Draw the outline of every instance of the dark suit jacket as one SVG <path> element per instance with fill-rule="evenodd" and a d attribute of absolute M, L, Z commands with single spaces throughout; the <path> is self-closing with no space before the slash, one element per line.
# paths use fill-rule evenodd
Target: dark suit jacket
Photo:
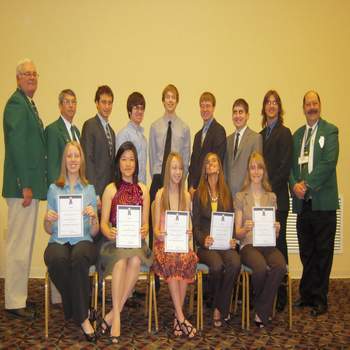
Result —
<path fill-rule="evenodd" d="M 56 121 L 47 126 L 45 130 L 45 134 L 47 147 L 48 161 L 48 180 L 49 184 L 50 184 L 57 180 L 57 179 L 60 174 L 61 163 L 62 157 L 63 152 L 67 143 L 71 141 L 70 135 L 63 120 L 60 116 Z M 76 136 L 80 139 L 80 133 L 77 127 L 73 126 Z"/>
<path fill-rule="evenodd" d="M 313 171 L 306 177 L 305 181 L 309 189 L 312 200 L 312 210 L 329 211 L 339 209 L 336 169 L 338 159 L 339 151 L 338 128 L 334 125 L 320 118 L 317 130 L 314 144 L 313 163 Z M 296 183 L 300 181 L 300 166 L 298 162 L 302 145 L 303 138 L 305 131 L 305 125 L 296 131 L 293 135 L 293 163 L 290 178 L 290 185 L 292 189 Z M 293 212 L 300 213 L 302 209 L 302 201 L 293 195 Z"/>
<path fill-rule="evenodd" d="M 5 150 L 4 171 L 2 195 L 8 198 L 23 198 L 22 192 L 23 188 L 31 188 L 34 199 L 46 199 L 48 187 L 46 174 L 47 160 L 46 147 L 43 126 L 39 121 L 29 100 L 21 90 L 17 89 L 12 95 L 5 106 L 3 124 Z"/>
<path fill-rule="evenodd" d="M 115 179 L 115 168 L 114 164 L 115 152 L 115 134 L 111 126 L 110 129 L 113 144 L 112 157 L 109 154 L 109 147 L 104 128 L 98 116 L 96 116 L 86 121 L 83 126 L 81 138 L 81 144 L 83 148 L 86 162 L 86 175 L 89 182 L 95 186 L 96 194 L 101 197 L 106 186 Z"/>
<path fill-rule="evenodd" d="M 194 139 L 189 171 L 188 183 L 189 187 L 197 188 L 199 183 L 200 178 L 202 169 L 203 161 L 205 157 L 209 152 L 213 152 L 219 155 L 219 156 L 223 165 L 223 163 L 226 150 L 226 134 L 225 130 L 222 125 L 218 123 L 215 119 L 213 119 L 204 139 L 203 146 L 201 143 L 202 129 L 197 132 Z"/>
<path fill-rule="evenodd" d="M 209 200 L 206 205 L 207 206 L 202 206 L 199 197 L 199 193 L 200 192 L 196 191 L 194 196 L 193 205 L 193 219 L 192 217 L 193 225 L 193 232 L 196 244 L 201 248 L 208 249 L 204 245 L 205 238 L 210 234 L 211 220 L 211 213 L 212 215 L 211 204 Z M 218 202 L 218 206 L 217 211 L 224 211 L 222 203 L 219 196 Z M 230 194 L 230 205 L 229 210 L 226 210 L 226 212 L 233 212 L 232 196 Z"/>
<path fill-rule="evenodd" d="M 260 133 L 263 139 L 263 154 L 266 164 L 270 183 L 272 187 L 272 191 L 277 195 L 277 208 L 282 211 L 289 211 L 289 200 L 288 183 L 292 162 L 293 139 L 290 129 L 279 122 L 277 122 L 268 138 L 266 139 L 267 128 L 265 127 Z"/>

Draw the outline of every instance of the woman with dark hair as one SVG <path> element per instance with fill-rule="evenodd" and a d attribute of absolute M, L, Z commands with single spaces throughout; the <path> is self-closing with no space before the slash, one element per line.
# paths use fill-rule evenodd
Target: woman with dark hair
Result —
<path fill-rule="evenodd" d="M 230 249 L 224 250 L 209 250 L 215 240 L 210 236 L 211 218 L 212 212 L 218 211 L 223 212 L 233 212 L 233 206 L 231 193 L 224 179 L 223 171 L 220 159 L 216 153 L 208 153 L 204 160 L 199 185 L 194 197 L 193 208 L 193 225 L 194 235 L 198 248 L 197 253 L 200 261 L 209 266 L 209 286 L 213 300 L 213 325 L 220 328 L 223 319 L 228 320 L 230 317 L 229 310 L 232 293 L 235 281 L 240 271 L 240 257 L 235 249 L 236 245 L 236 241 L 232 238 L 230 241 Z"/>
<path fill-rule="evenodd" d="M 286 263 L 284 258 L 280 251 L 275 247 L 253 247 L 253 231 L 254 223 L 252 219 L 252 212 L 253 207 L 276 207 L 276 196 L 271 190 L 264 160 L 262 155 L 257 152 L 253 152 L 249 159 L 247 173 L 242 191 L 236 194 L 234 205 L 235 211 L 235 220 L 236 236 L 240 241 L 241 247 L 240 254 L 242 263 L 252 269 L 252 284 L 254 292 L 255 324 L 260 328 L 264 327 L 267 323 L 272 313 L 273 301 L 279 286 L 286 272 Z M 280 228 L 280 223 L 276 221 L 274 225 L 277 239 Z"/>
<path fill-rule="evenodd" d="M 62 157 L 60 176 L 56 182 L 50 185 L 47 197 L 48 202 L 44 222 L 45 231 L 51 235 L 43 257 L 47 266 L 50 278 L 61 294 L 65 319 L 73 318 L 74 322 L 80 326 L 87 340 L 95 342 L 97 337 L 89 319 L 90 282 L 89 277 L 89 267 L 95 264 L 97 254 L 96 249 L 92 241 L 92 236 L 95 236 L 99 229 L 97 213 L 96 195 L 94 187 L 88 184 L 85 174 L 85 161 L 81 146 L 78 142 L 72 141 L 66 144 Z M 83 237 L 71 237 L 65 238 L 59 237 L 58 230 L 58 195 L 83 194 Z"/>
<path fill-rule="evenodd" d="M 117 151 L 115 162 L 116 170 L 115 182 L 109 184 L 104 191 L 102 199 L 101 226 L 102 234 L 109 240 L 102 245 L 100 253 L 101 268 L 104 276 L 112 274 L 112 298 L 113 306 L 109 313 L 107 313 L 101 324 L 101 332 L 104 334 L 108 332 L 112 343 L 118 343 L 119 338 L 121 331 L 121 324 L 120 315 L 123 309 L 124 304 L 131 293 L 137 280 L 140 268 L 142 262 L 148 266 L 152 265 L 152 255 L 145 241 L 148 231 L 148 219 L 150 203 L 148 190 L 144 184 L 138 182 L 138 159 L 135 147 L 132 142 L 124 142 Z M 142 211 L 141 228 L 142 248 L 116 248 L 116 237 L 118 233 L 116 227 L 116 211 L 117 205 L 142 205 Z"/>

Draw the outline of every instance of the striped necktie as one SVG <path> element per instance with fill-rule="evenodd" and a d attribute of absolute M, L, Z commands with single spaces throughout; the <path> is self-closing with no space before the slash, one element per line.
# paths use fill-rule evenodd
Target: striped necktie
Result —
<path fill-rule="evenodd" d="M 109 125 L 107 122 L 105 129 L 107 140 L 108 141 L 109 153 L 110 157 L 114 156 L 113 155 L 112 152 L 113 154 L 113 146 L 111 134 L 109 129 Z"/>

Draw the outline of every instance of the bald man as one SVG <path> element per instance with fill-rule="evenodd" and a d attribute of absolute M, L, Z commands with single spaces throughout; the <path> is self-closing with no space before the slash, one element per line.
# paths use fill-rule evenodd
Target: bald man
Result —
<path fill-rule="evenodd" d="M 336 169 L 339 151 L 338 128 L 321 117 L 321 102 L 317 91 L 310 91 L 305 94 L 303 101 L 303 108 L 306 119 L 306 124 L 297 130 L 293 136 L 293 162 L 290 180 L 290 186 L 293 199 L 293 212 L 297 213 L 297 228 L 300 256 L 303 267 L 303 271 L 299 288 L 300 298 L 294 305 L 301 307 L 312 306 L 311 315 L 316 316 L 326 313 L 328 308 L 327 298 L 329 283 L 329 278 L 332 266 L 336 225 L 336 211 L 338 207 L 338 195 Z"/>

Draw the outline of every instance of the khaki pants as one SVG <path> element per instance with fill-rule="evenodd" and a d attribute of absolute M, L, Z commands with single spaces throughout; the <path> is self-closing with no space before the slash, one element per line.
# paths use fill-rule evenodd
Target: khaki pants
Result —
<path fill-rule="evenodd" d="M 8 212 L 8 230 L 6 242 L 5 265 L 6 263 L 5 274 L 5 309 L 14 309 L 26 307 L 26 303 L 28 291 L 28 281 L 37 221 L 37 217 L 39 204 L 39 200 L 33 199 L 30 206 L 24 208 L 22 205 L 23 199 L 19 198 L 7 198 Z"/>

